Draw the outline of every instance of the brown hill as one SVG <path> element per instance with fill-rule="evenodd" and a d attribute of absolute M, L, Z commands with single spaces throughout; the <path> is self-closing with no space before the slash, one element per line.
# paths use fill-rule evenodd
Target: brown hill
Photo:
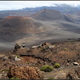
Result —
<path fill-rule="evenodd" d="M 45 9 L 43 10 L 42 10 L 32 15 L 31 17 L 38 20 L 63 20 L 72 21 L 70 19 L 60 12 L 56 10 L 53 10 Z"/>
<path fill-rule="evenodd" d="M 39 22 L 36 22 L 36 21 L 29 17 L 23 17 L 13 16 L 9 16 L 1 20 L 0 21 L 0 32 L 4 32 L 2 33 L 6 32 L 11 33 L 38 33 L 42 31 L 43 30 L 39 28 L 43 25 Z"/>
<path fill-rule="evenodd" d="M 25 17 L 13 16 L 9 16 L 0 20 L 0 39 L 2 42 L 5 41 L 10 41 L 8 42 L 12 41 L 11 42 L 16 40 L 21 39 L 25 37 L 26 38 L 32 34 L 36 34 L 39 33 L 47 31 L 45 30 L 47 29 L 43 27 L 45 26 L 41 23 L 29 17 Z"/>

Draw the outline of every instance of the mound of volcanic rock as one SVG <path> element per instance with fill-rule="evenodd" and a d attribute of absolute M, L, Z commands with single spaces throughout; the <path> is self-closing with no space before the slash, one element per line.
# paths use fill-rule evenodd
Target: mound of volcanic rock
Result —
<path fill-rule="evenodd" d="M 49 64 L 54 65 L 56 63 L 58 63 L 62 65 L 66 65 L 67 63 L 72 64 L 74 62 L 78 62 L 80 65 L 80 56 L 79 51 L 80 53 L 80 47 L 79 43 L 80 41 L 74 41 L 70 42 L 59 42 L 51 44 L 49 43 L 44 43 L 40 45 L 34 47 L 33 45 L 32 48 L 28 49 L 20 49 L 17 51 L 13 53 L 17 53 L 21 56 L 24 56 L 22 55 L 29 57 L 27 56 L 39 59 L 45 61 L 43 62 L 48 62 Z"/>
<path fill-rule="evenodd" d="M 10 67 L 7 75 L 8 75 L 9 78 L 13 78 L 26 79 L 43 79 L 43 72 L 41 71 L 36 67 L 28 67 L 30 66 L 23 67 L 19 67 L 14 65 Z"/>

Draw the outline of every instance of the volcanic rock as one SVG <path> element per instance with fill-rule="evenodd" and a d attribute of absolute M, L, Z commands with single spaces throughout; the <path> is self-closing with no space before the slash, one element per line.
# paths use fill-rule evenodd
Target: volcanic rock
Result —
<path fill-rule="evenodd" d="M 73 65 L 79 65 L 79 63 L 77 62 L 73 62 Z"/>
<path fill-rule="evenodd" d="M 16 50 L 21 48 L 22 46 L 22 44 L 20 44 L 16 43 L 14 49 Z"/>
<path fill-rule="evenodd" d="M 41 45 L 42 46 L 49 45 L 47 46 L 52 45 L 50 43 L 46 42 Z"/>
<path fill-rule="evenodd" d="M 18 59 L 16 55 L 15 60 L 16 61 L 20 61 L 21 59 L 19 57 Z"/>
<path fill-rule="evenodd" d="M 36 67 L 28 67 L 30 66 L 24 67 L 20 67 L 13 65 L 15 66 L 10 66 L 9 70 L 7 75 L 8 75 L 9 78 L 13 78 L 11 77 L 22 79 L 43 79 L 43 72 L 41 71 Z"/>

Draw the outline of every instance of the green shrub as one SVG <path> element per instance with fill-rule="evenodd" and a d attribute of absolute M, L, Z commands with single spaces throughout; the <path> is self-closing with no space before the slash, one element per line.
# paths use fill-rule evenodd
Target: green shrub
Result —
<path fill-rule="evenodd" d="M 3 71 L 7 72 L 9 70 L 7 69 L 3 69 L 2 71 L 1 69 L 1 73 Z"/>
<path fill-rule="evenodd" d="M 15 80 L 19 80 L 19 78 L 15 78 L 14 77 L 10 78 L 10 80 L 14 79 Z"/>
<path fill-rule="evenodd" d="M 19 53 L 15 53 L 18 55 L 19 55 Z"/>
<path fill-rule="evenodd" d="M 40 47 L 41 52 L 43 49 L 44 51 L 44 47 Z"/>
<path fill-rule="evenodd" d="M 68 48 L 64 48 L 65 52 L 67 49 Z"/>
<path fill-rule="evenodd" d="M 15 57 L 19 58 L 21 56 L 18 55 Z"/>
<path fill-rule="evenodd" d="M 49 72 L 53 70 L 54 68 L 53 67 L 48 65 L 45 65 L 41 67 L 40 70 L 45 72 Z"/>
<path fill-rule="evenodd" d="M 26 64 L 29 64 L 31 62 L 26 62 Z"/>
<path fill-rule="evenodd" d="M 59 63 L 55 63 L 54 66 L 56 68 L 60 67 L 60 64 Z"/>

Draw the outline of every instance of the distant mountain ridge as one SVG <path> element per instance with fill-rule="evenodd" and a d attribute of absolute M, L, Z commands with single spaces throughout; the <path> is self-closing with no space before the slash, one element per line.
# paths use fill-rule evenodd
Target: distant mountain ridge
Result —
<path fill-rule="evenodd" d="M 65 14 L 67 13 L 72 14 L 76 14 L 80 13 L 80 6 L 74 7 L 73 5 L 73 7 L 69 5 L 65 4 L 59 4 L 61 5 L 55 4 L 55 6 L 44 6 L 40 7 L 28 8 L 24 8 L 17 10 L 6 10 L 0 11 L 0 18 L 2 18 L 8 16 L 23 16 L 21 17 L 31 16 L 31 15 L 44 9 L 58 10 L 59 11 Z"/>
<path fill-rule="evenodd" d="M 56 6 L 45 6 L 32 8 L 24 8 L 20 10 L 24 11 L 35 12 L 37 12 L 41 10 L 46 9 L 57 10 L 63 13 L 74 13 L 76 11 L 77 13 L 80 9 L 79 6 L 76 7 L 65 4 L 53 4 Z"/>

